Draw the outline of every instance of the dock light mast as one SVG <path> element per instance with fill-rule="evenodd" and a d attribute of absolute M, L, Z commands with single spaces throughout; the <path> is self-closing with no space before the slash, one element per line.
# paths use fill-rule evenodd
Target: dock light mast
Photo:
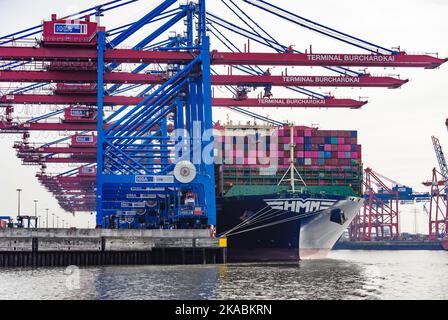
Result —
<path fill-rule="evenodd" d="M 22 216 L 21 215 L 21 192 L 24 190 L 20 188 L 19 188 L 15 190 L 18 192 L 18 217 Z"/>

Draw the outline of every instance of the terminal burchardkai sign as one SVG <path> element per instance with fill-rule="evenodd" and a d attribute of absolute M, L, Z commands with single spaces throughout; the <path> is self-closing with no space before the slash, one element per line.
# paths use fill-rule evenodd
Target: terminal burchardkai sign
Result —
<path fill-rule="evenodd" d="M 392 63 L 396 61 L 396 55 L 376 55 L 354 54 L 307 54 L 308 61 L 332 61 L 344 63 L 345 62 L 381 62 L 385 63 L 390 62 Z"/>

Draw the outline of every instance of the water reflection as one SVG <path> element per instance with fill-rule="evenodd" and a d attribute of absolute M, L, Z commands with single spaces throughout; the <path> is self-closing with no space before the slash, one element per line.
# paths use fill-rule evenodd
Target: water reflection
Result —
<path fill-rule="evenodd" d="M 126 299 L 131 300 L 148 299 L 184 299 L 188 300 L 209 299 L 354 299 L 448 299 L 444 290 L 448 284 L 447 262 L 448 252 L 336 252 L 331 255 L 332 259 L 316 261 L 304 261 L 292 264 L 249 264 L 206 266 L 158 266 L 136 267 L 108 267 L 79 269 L 79 286 L 67 287 L 67 283 L 72 283 L 76 278 L 69 279 L 62 268 L 27 270 L 9 269 L 0 271 L 0 299 Z"/>
<path fill-rule="evenodd" d="M 334 260 L 321 260 L 319 261 L 303 261 L 298 264 L 278 265 L 249 265 L 227 266 L 227 273 L 225 278 L 218 279 L 219 287 L 217 299 L 237 299 L 241 297 L 249 299 L 279 299 L 283 300 L 296 299 L 346 299 L 361 298 L 369 295 L 368 291 L 363 288 L 372 282 L 362 267 L 353 263 Z"/>
<path fill-rule="evenodd" d="M 148 300 L 183 299 L 189 300 L 210 299 L 216 295 L 216 282 L 218 270 L 218 266 L 163 266 L 151 267 L 107 267 L 98 269 L 96 273 L 95 282 L 96 299 L 129 299 L 133 300 L 144 299 Z"/>

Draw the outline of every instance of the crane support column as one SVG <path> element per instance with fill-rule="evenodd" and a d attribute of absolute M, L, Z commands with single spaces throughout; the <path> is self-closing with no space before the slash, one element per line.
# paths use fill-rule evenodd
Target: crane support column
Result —
<path fill-rule="evenodd" d="M 103 200 L 102 202 L 103 184 L 102 178 L 103 172 L 103 147 L 104 143 L 103 122 L 103 107 L 104 85 L 103 81 L 104 75 L 104 60 L 105 38 L 105 29 L 100 29 L 98 33 L 98 66 L 97 77 L 98 75 L 97 102 L 98 113 L 97 120 L 97 187 L 96 208 L 97 212 L 96 219 L 96 224 L 99 226 L 103 224 Z"/>
<path fill-rule="evenodd" d="M 209 225 L 216 225 L 216 210 L 215 177 L 214 163 L 213 132 L 212 109 L 211 74 L 210 63 L 210 40 L 206 33 L 206 9 L 205 0 L 201 0 L 201 7 L 202 15 L 201 24 L 202 46 L 201 50 L 202 72 L 201 80 L 202 84 L 202 95 L 204 123 L 204 127 L 206 135 L 202 137 L 206 139 L 210 140 L 201 142 L 209 144 L 213 147 L 207 148 L 204 144 L 201 149 L 206 152 L 210 149 L 210 154 L 203 154 L 202 157 L 203 164 L 206 174 L 207 180 L 204 185 L 205 191 L 205 198 L 207 205 L 208 221 Z"/>

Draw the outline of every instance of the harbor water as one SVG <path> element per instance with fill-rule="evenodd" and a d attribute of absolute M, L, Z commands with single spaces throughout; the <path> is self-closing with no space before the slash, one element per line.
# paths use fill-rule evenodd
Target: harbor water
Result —
<path fill-rule="evenodd" d="M 287 264 L 240 264 L 196 266 L 159 266 L 75 268 L 7 269 L 0 270 L 0 299 L 65 299 L 88 300 L 97 299 L 158 300 L 173 299 L 177 300 L 238 299 L 273 299 L 278 300 L 333 299 L 448 299 L 446 288 L 448 284 L 448 252 L 444 251 L 332 251 L 328 259 Z"/>

